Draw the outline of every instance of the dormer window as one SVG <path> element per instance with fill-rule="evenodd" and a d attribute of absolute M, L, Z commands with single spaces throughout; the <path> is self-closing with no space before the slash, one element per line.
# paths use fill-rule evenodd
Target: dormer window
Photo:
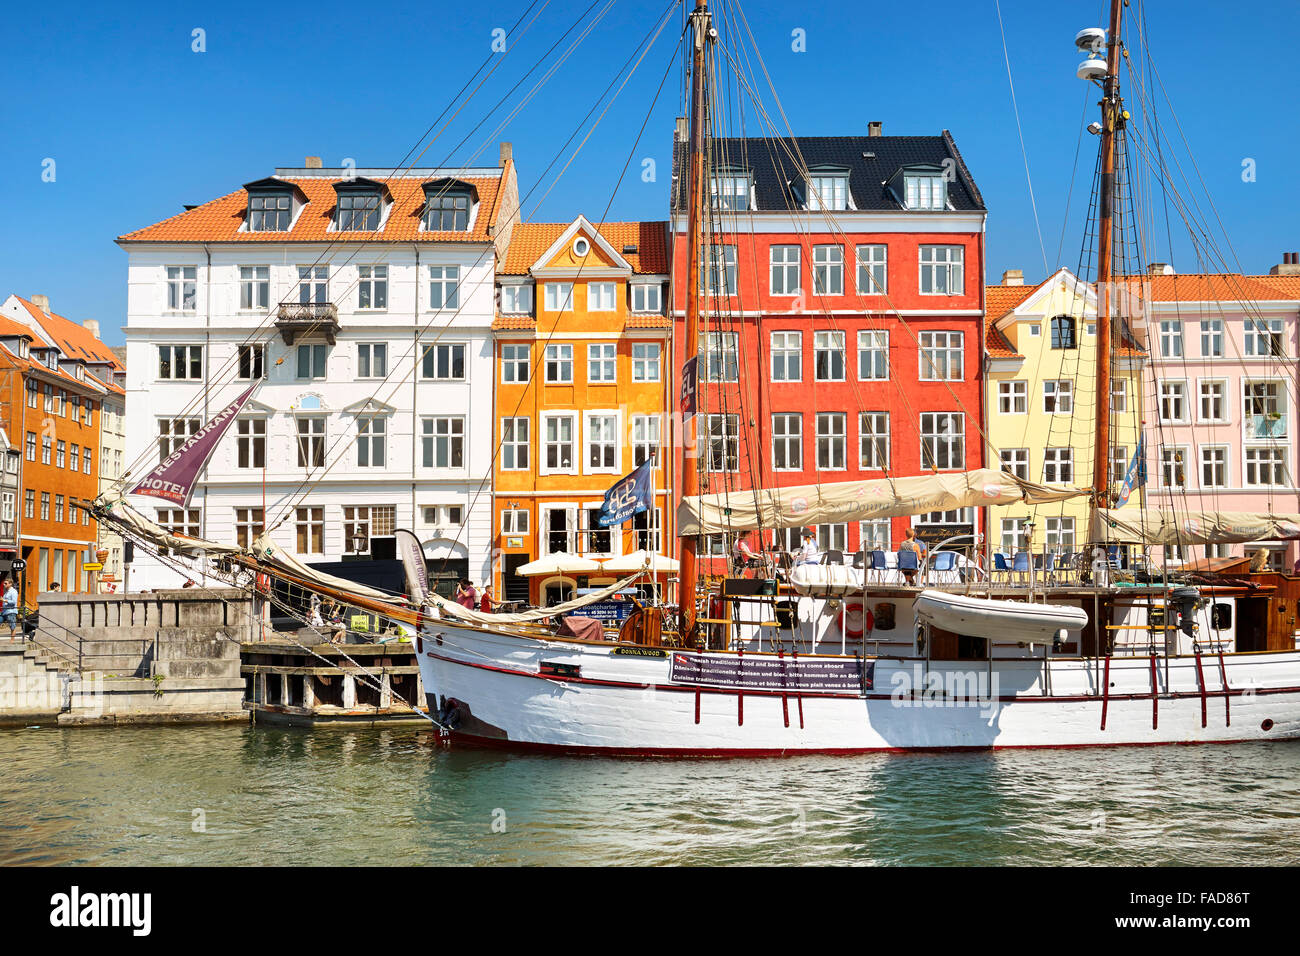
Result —
<path fill-rule="evenodd" d="M 425 231 L 466 231 L 468 227 L 470 197 L 463 193 L 449 193 L 430 197 L 426 206 L 424 225 Z"/>
<path fill-rule="evenodd" d="M 837 172 L 811 171 L 808 181 L 807 206 L 808 210 L 822 210 L 841 211 L 848 209 L 848 173 Z"/>
<path fill-rule="evenodd" d="M 421 227 L 425 232 L 465 232 L 469 230 L 478 193 L 472 184 L 454 179 L 443 179 L 424 183 L 423 187 L 425 194 L 425 203 Z"/>
<path fill-rule="evenodd" d="M 337 199 L 334 227 L 336 231 L 353 231 L 374 232 L 380 229 L 384 209 L 385 189 L 382 183 L 365 179 L 357 179 L 334 183 Z"/>
<path fill-rule="evenodd" d="M 249 232 L 265 231 L 280 232 L 288 230 L 292 216 L 292 197 L 289 191 L 277 193 L 255 193 L 249 195 L 247 219 Z"/>
<path fill-rule="evenodd" d="M 336 229 L 340 231 L 374 231 L 378 230 L 381 206 L 381 198 L 378 193 L 345 193 L 339 195 L 336 219 Z"/>
<path fill-rule="evenodd" d="M 290 230 L 296 210 L 306 201 L 305 195 L 293 183 L 273 177 L 245 184 L 244 188 L 248 196 L 244 229 L 249 232 L 284 232 Z"/>
<path fill-rule="evenodd" d="M 750 189 L 750 180 L 748 175 L 741 173 L 726 173 L 713 176 L 711 183 L 711 198 L 714 209 L 726 211 L 745 211 L 749 209 Z"/>
<path fill-rule="evenodd" d="M 917 210 L 943 210 L 947 208 L 947 196 L 946 183 L 941 172 L 909 172 L 904 176 L 905 188 L 905 204 L 908 209 Z"/>

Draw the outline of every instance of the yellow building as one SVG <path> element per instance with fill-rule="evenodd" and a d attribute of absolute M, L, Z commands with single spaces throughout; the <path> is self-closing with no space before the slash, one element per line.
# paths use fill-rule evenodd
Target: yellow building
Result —
<path fill-rule="evenodd" d="M 1024 285 L 1020 271 L 1004 272 L 1002 285 L 986 287 L 986 400 L 990 464 L 1031 481 L 1089 487 L 1093 482 L 1097 300 L 1092 286 L 1077 279 L 1068 269 L 1062 269 L 1037 286 Z M 1023 505 L 990 507 L 988 527 L 994 550 L 1009 556 L 1020 550 L 1072 553 L 1082 549 L 1089 537 L 1089 500 L 1083 496 L 1059 503 L 1034 507 Z M 1141 370 L 1146 355 L 1130 337 L 1113 337 L 1110 478 L 1116 487 L 1122 480 L 1139 442 L 1142 417 Z M 1141 508 L 1144 494 L 1140 489 L 1130 499 L 1127 508 Z"/>
<path fill-rule="evenodd" d="M 550 603 L 579 587 L 612 583 L 618 575 L 601 573 L 523 577 L 516 572 L 520 566 L 560 551 L 598 561 L 642 549 L 664 554 L 671 543 L 671 499 L 664 470 L 670 323 L 665 313 L 668 260 L 665 222 L 603 224 L 598 229 L 581 216 L 570 224 L 518 224 L 497 275 L 498 305 L 494 328 L 495 342 L 494 595 L 498 600 Z M 601 529 L 595 520 L 608 487 L 649 457 L 655 459 L 656 508 L 619 527 Z"/>

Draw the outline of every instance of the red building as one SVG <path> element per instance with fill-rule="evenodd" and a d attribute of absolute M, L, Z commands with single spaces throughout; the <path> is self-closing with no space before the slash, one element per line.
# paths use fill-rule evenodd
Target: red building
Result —
<path fill-rule="evenodd" d="M 717 141 L 713 155 L 729 161 L 711 168 L 708 217 L 713 235 L 707 313 L 701 318 L 699 424 L 705 458 L 702 493 L 916 475 L 983 467 L 981 376 L 985 208 L 979 192 L 948 131 L 939 136 L 883 136 L 873 123 L 869 137 L 804 137 L 791 141 L 735 139 Z M 973 530 L 976 517 L 967 511 L 816 528 L 822 550 L 896 549 L 909 522 L 927 539 Z M 679 123 L 674 182 L 674 349 L 678 367 L 689 352 L 684 346 L 687 265 L 685 145 Z M 707 551 L 719 555 L 727 545 L 719 536 L 709 541 Z M 797 545 L 799 529 L 789 529 L 785 544 Z"/>

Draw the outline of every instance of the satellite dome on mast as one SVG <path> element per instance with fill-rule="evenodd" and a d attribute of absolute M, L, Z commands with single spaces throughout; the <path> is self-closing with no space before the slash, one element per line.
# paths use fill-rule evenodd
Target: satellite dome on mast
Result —
<path fill-rule="evenodd" d="M 1103 55 L 1106 45 L 1106 31 L 1098 27 L 1090 27 L 1079 31 L 1075 38 L 1076 47 L 1080 50 L 1092 54 L 1078 66 L 1077 77 L 1089 81 L 1100 81 L 1107 75 L 1108 67 Z"/>

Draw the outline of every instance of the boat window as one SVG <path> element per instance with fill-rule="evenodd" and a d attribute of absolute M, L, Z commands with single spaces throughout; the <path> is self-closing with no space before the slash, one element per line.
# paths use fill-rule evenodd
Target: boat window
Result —
<path fill-rule="evenodd" d="M 1214 603 L 1211 609 L 1210 624 L 1213 629 L 1220 630 L 1229 630 L 1232 626 L 1232 612 L 1233 608 L 1232 604 L 1224 602 Z"/>

